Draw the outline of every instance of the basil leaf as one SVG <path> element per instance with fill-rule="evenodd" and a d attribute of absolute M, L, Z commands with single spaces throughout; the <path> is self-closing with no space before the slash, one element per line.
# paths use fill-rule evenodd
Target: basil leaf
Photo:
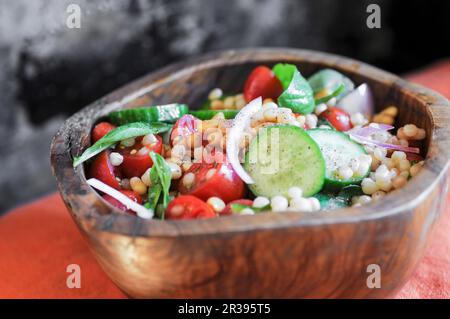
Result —
<path fill-rule="evenodd" d="M 344 85 L 344 90 L 338 96 L 342 96 L 354 89 L 354 83 L 348 78 L 342 74 L 332 69 L 323 69 L 313 74 L 307 79 L 315 95 L 322 90 L 326 90 L 332 92 L 336 91 L 340 85 Z"/>
<path fill-rule="evenodd" d="M 170 196 L 169 193 L 171 184 L 172 174 L 171 169 L 162 156 L 154 152 L 150 152 L 150 156 L 153 162 L 153 165 L 150 171 L 150 179 L 153 185 L 149 188 L 148 195 L 148 200 L 151 208 L 156 209 L 160 212 L 165 210 L 170 200 Z M 161 218 L 164 219 L 164 214 L 163 212 Z M 161 207 L 157 206 L 161 205 Z"/>
<path fill-rule="evenodd" d="M 278 98 L 278 103 L 280 107 L 290 108 L 293 112 L 297 113 L 306 114 L 310 113 L 314 110 L 315 104 L 313 95 L 313 91 L 310 86 L 306 79 L 302 77 L 299 71 L 295 69 L 290 82 L 289 86 L 285 90 Z"/>
<path fill-rule="evenodd" d="M 123 140 L 149 134 L 158 134 L 167 131 L 172 127 L 168 124 L 162 123 L 151 123 L 135 122 L 118 127 L 107 134 L 90 147 L 84 151 L 82 155 L 74 158 L 73 166 L 76 167 L 82 163 L 103 151 L 107 149 L 116 143 Z"/>
<path fill-rule="evenodd" d="M 330 94 L 324 97 L 317 99 L 315 99 L 315 103 L 316 105 L 327 102 L 328 101 L 332 98 L 338 96 L 345 91 L 345 86 L 342 82 L 342 84 L 340 84 L 336 90 Z"/>
<path fill-rule="evenodd" d="M 281 83 L 284 90 L 285 90 L 289 87 L 289 83 L 290 84 L 294 74 L 297 69 L 295 65 L 289 64 L 277 63 L 272 69 L 272 70 Z"/>

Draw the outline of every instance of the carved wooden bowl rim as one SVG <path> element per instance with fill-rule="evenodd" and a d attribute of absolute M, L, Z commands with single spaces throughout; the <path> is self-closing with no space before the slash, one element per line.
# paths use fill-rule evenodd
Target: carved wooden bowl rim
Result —
<path fill-rule="evenodd" d="M 393 74 L 355 60 L 331 54 L 308 50 L 281 48 L 254 48 L 248 49 L 230 50 L 210 53 L 187 61 L 176 63 L 145 76 L 87 106 L 69 118 L 62 126 L 54 137 L 51 147 L 51 163 L 60 193 L 76 222 L 86 230 L 93 229 L 134 237 L 164 237 L 202 235 L 215 233 L 222 234 L 280 228 L 325 226 L 332 224 L 356 223 L 374 219 L 387 218 L 397 214 L 406 214 L 428 196 L 437 185 L 443 174 L 447 174 L 450 163 L 450 104 L 448 100 L 432 90 L 406 81 Z M 432 122 L 431 137 L 424 167 L 419 174 L 404 187 L 386 195 L 383 200 L 362 207 L 340 209 L 327 212 L 309 213 L 267 213 L 250 216 L 234 216 L 203 220 L 174 221 L 146 220 L 130 215 L 126 215 L 108 204 L 87 184 L 82 165 L 74 169 L 72 165 L 72 155 L 79 155 L 88 144 L 89 131 L 95 120 L 141 96 L 161 84 L 203 68 L 220 67 L 234 64 L 279 62 L 287 60 L 314 63 L 337 69 L 350 74 L 358 74 L 389 86 L 391 90 L 399 90 L 404 94 L 410 95 L 425 107 Z"/>

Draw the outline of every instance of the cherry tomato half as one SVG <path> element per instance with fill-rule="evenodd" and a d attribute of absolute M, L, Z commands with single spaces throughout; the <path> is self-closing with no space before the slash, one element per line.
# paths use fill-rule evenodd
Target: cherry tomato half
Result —
<path fill-rule="evenodd" d="M 177 197 L 169 203 L 168 208 L 167 206 L 165 217 L 168 219 L 185 219 L 206 218 L 210 218 L 217 217 L 212 207 L 207 204 L 203 201 L 196 197 L 187 195 Z"/>
<path fill-rule="evenodd" d="M 319 117 L 328 120 L 333 127 L 337 130 L 342 131 L 347 131 L 351 129 L 352 127 L 349 114 L 343 110 L 339 108 L 333 107 L 329 107 L 329 108 L 320 114 Z"/>
<path fill-rule="evenodd" d="M 162 150 L 162 139 L 159 135 L 155 135 L 157 141 L 150 145 L 144 146 L 142 143 L 142 137 L 136 139 L 136 141 L 134 145 L 130 147 L 122 148 L 119 145 L 119 152 L 123 157 L 123 161 L 120 167 L 122 172 L 124 176 L 128 178 L 135 177 L 141 177 L 145 173 L 148 168 L 152 167 L 153 163 L 151 157 L 149 156 L 149 152 L 152 151 L 156 153 L 161 154 Z"/>
<path fill-rule="evenodd" d="M 236 204 L 244 205 L 248 206 L 252 206 L 253 202 L 252 200 L 246 199 L 237 199 L 239 200 L 235 200 L 228 203 L 225 207 L 220 213 L 220 215 L 232 215 L 232 212 L 231 205 Z"/>
<path fill-rule="evenodd" d="M 105 200 L 115 207 L 128 213 L 134 214 L 134 211 L 127 209 L 127 207 L 119 201 L 113 197 L 109 195 L 106 194 L 102 196 L 104 200 Z M 121 193 L 122 193 L 135 202 L 139 204 L 142 204 L 142 200 L 141 196 L 133 191 L 129 190 L 122 190 Z"/>
<path fill-rule="evenodd" d="M 281 83 L 275 75 L 272 70 L 265 66 L 257 66 L 251 73 L 247 79 L 244 86 L 244 97 L 247 102 L 249 102 L 254 99 L 261 96 L 264 100 L 266 98 L 277 99 L 279 95 L 283 92 L 283 88 Z"/>
<path fill-rule="evenodd" d="M 94 143 L 101 139 L 103 137 L 108 133 L 117 127 L 108 122 L 101 122 L 95 126 L 92 131 L 92 143 Z"/>
<path fill-rule="evenodd" d="M 170 138 L 172 146 L 174 144 L 174 140 L 179 136 L 184 137 L 188 136 L 198 131 L 197 124 L 197 118 L 192 115 L 188 114 L 187 114 L 179 118 L 173 127 Z"/>
<path fill-rule="evenodd" d="M 89 169 L 89 174 L 88 174 L 91 178 L 95 178 L 112 187 L 117 189 L 121 189 L 119 183 L 116 179 L 116 177 L 120 177 L 121 173 L 119 169 L 111 164 L 109 159 L 110 151 L 104 151 L 97 156 L 92 163 Z"/>
<path fill-rule="evenodd" d="M 214 163 L 210 164 L 204 163 L 194 163 L 185 174 L 193 173 L 195 177 L 192 185 L 190 186 L 185 184 L 184 178 L 180 181 L 178 189 L 183 194 L 187 194 L 195 196 L 205 201 L 214 196 L 222 199 L 226 203 L 244 197 L 245 191 L 245 187 L 244 183 L 234 171 L 230 163 L 228 163 L 224 155 L 224 163 Z"/>

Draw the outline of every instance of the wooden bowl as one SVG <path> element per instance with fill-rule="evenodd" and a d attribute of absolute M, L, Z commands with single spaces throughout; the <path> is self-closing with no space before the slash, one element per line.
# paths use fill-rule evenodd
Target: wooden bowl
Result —
<path fill-rule="evenodd" d="M 450 103 L 446 99 L 426 88 L 406 82 L 396 76 L 354 60 L 318 52 L 289 49 L 250 49 L 218 52 L 173 65 L 148 75 L 112 93 L 88 106 L 68 119 L 55 136 L 51 148 L 51 163 L 60 193 L 76 223 L 87 239 L 97 260 L 114 282 L 129 296 L 141 298 L 283 298 L 373 298 L 392 296 L 409 278 L 423 253 L 432 228 L 443 209 L 447 197 L 450 144 Z M 267 213 L 254 216 L 233 216 L 209 220 L 175 221 L 146 220 L 123 214 L 105 202 L 86 182 L 83 167 L 72 168 L 72 157 L 78 155 L 90 144 L 90 131 L 94 123 L 111 111 L 126 107 L 177 102 L 187 103 L 191 106 L 200 105 L 212 88 L 219 87 L 228 93 L 239 93 L 250 70 L 258 64 L 272 65 L 278 62 L 296 63 L 305 77 L 322 68 L 333 68 L 347 75 L 357 84 L 368 82 L 374 93 L 377 107 L 381 109 L 392 103 L 401 109 L 396 125 L 413 123 L 427 130 L 427 138 L 423 146 L 426 162 L 422 171 L 403 188 L 389 194 L 382 200 L 362 207 L 315 213 Z M 378 265 L 381 276 L 381 288 L 369 288 L 366 281 L 372 281 L 373 264 Z"/>

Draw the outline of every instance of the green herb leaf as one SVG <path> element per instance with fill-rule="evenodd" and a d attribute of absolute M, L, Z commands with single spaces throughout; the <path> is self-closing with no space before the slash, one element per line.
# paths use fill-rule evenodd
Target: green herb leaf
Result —
<path fill-rule="evenodd" d="M 285 90 L 289 87 L 289 83 L 290 84 L 294 74 L 297 69 L 295 65 L 290 64 L 278 63 L 272 69 L 275 75 L 280 81 L 284 90 Z"/>
<path fill-rule="evenodd" d="M 306 114 L 310 113 L 314 110 L 315 104 L 313 92 L 309 84 L 306 80 L 295 67 L 292 78 L 288 86 L 282 94 L 278 98 L 278 103 L 280 107 L 284 107 L 292 109 L 293 112 L 297 113 Z M 287 74 L 286 77 L 287 80 Z"/>
<path fill-rule="evenodd" d="M 324 97 L 317 99 L 315 99 L 315 103 L 316 105 L 327 102 L 328 101 L 332 98 L 338 96 L 345 91 L 345 86 L 342 82 L 342 84 L 340 84 L 336 90 L 330 94 Z"/>
<path fill-rule="evenodd" d="M 340 85 L 344 85 L 344 90 L 336 96 L 341 96 L 354 89 L 354 83 L 348 78 L 342 74 L 332 69 L 323 69 L 313 74 L 314 75 L 308 78 L 308 82 L 313 90 L 314 94 L 316 94 L 322 90 L 326 90 L 332 92 L 336 91 Z"/>
<path fill-rule="evenodd" d="M 98 154 L 103 151 L 107 149 L 116 143 L 126 139 L 132 138 L 149 134 L 156 134 L 164 132 L 170 130 L 171 126 L 169 124 L 161 123 L 151 123 L 135 122 L 137 123 L 132 123 L 121 126 L 118 127 L 107 134 L 93 145 L 84 151 L 82 155 L 74 158 L 73 166 L 76 167 L 82 163 Z"/>
<path fill-rule="evenodd" d="M 154 152 L 150 152 L 150 156 L 153 162 L 153 165 L 150 171 L 150 179 L 153 185 L 149 188 L 148 195 L 148 200 L 150 204 L 150 208 L 155 209 L 157 208 L 160 213 L 162 210 L 162 219 L 164 219 L 164 211 L 167 207 L 170 200 L 170 196 L 169 194 L 171 183 L 172 174 L 171 170 L 169 166 L 162 156 Z M 160 205 L 163 207 L 158 207 Z"/>

